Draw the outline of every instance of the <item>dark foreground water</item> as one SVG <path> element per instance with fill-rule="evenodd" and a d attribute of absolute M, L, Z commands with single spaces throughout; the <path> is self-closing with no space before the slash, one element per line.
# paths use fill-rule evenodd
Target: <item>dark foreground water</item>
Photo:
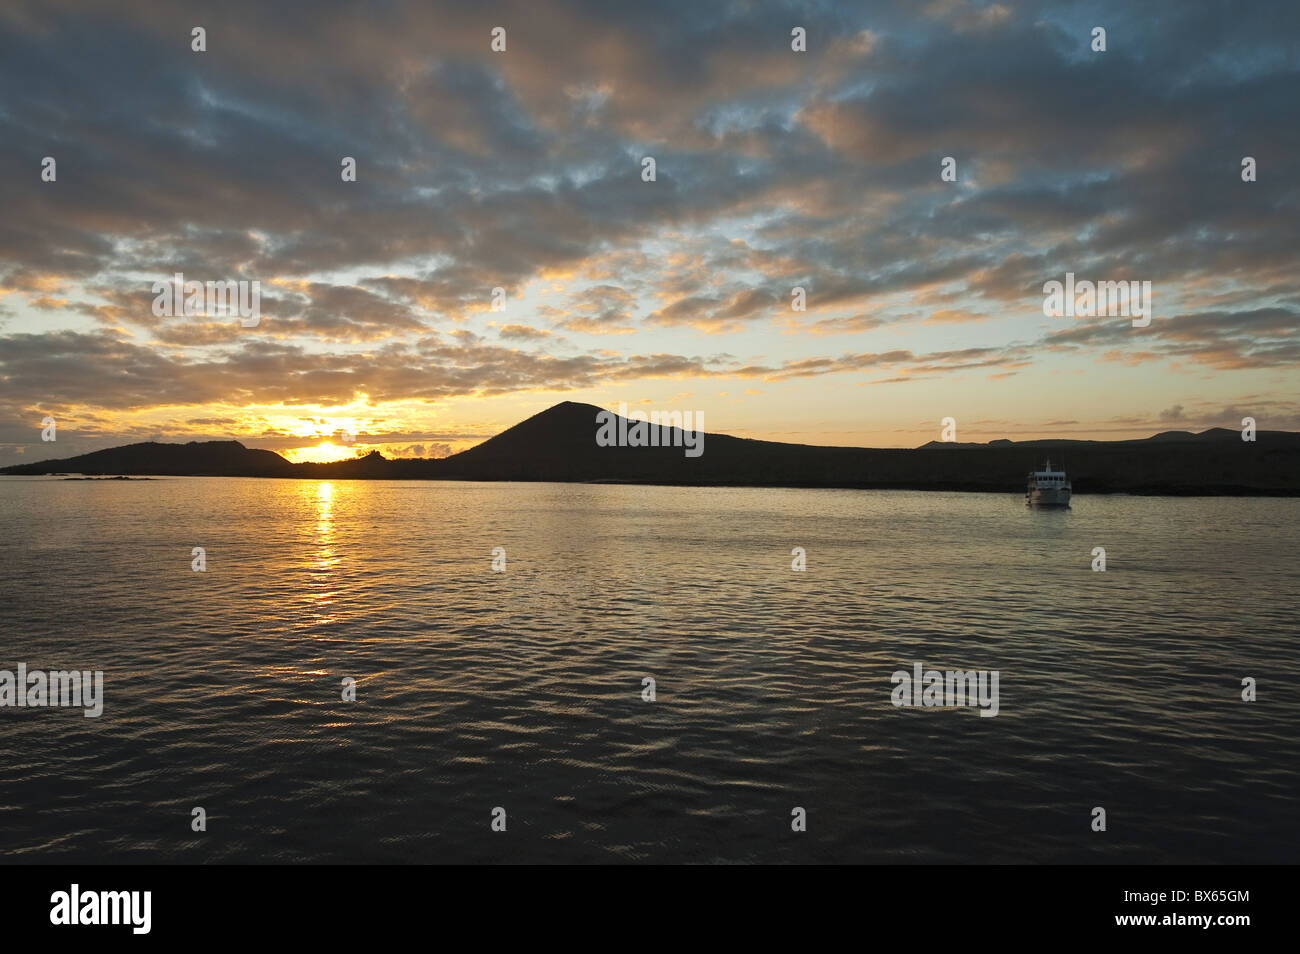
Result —
<path fill-rule="evenodd" d="M 0 478 L 0 668 L 104 670 L 104 715 L 88 720 L 79 709 L 0 708 L 0 859 L 7 861 L 443 861 L 1300 862 L 1298 500 L 1079 497 L 1069 512 L 1027 512 L 1018 495 L 566 485 L 179 479 L 116 483 Z M 919 662 L 929 668 L 999 670 L 1001 711 L 893 708 L 891 674 Z M 1242 678 L 1258 680 L 1258 702 L 1240 701 Z M 807 809 L 807 832 L 791 832 L 793 807 Z M 807 572 L 790 570 L 794 546 L 807 549 Z M 194 546 L 206 547 L 207 572 L 191 571 Z M 507 572 L 492 573 L 492 548 L 505 547 Z M 190 830 L 194 806 L 207 810 L 207 832 Z M 1107 831 L 1091 831 L 1093 807 L 1107 809 Z M 357 679 L 357 701 L 340 700 L 343 678 Z M 1107 572 L 1090 570 L 1096 546 L 1106 547 Z M 642 701 L 644 676 L 657 680 L 657 701 Z M 506 809 L 506 832 L 491 831 L 493 808 Z"/>

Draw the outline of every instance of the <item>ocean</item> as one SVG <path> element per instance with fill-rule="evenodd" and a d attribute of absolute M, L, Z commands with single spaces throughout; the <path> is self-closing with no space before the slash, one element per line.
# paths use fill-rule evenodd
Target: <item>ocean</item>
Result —
<path fill-rule="evenodd" d="M 1299 861 L 1300 709 L 1297 621 L 1300 616 L 1299 499 L 1077 496 L 1069 511 L 1026 510 L 1020 487 L 1003 494 L 565 484 L 176 478 L 119 482 L 0 477 L 0 669 L 103 671 L 102 715 L 88 719 L 80 707 L 0 707 L 0 857 L 5 862 L 500 862 L 1235 863 Z M 972 706 L 894 706 L 894 672 L 922 669 L 998 672 L 997 717 Z"/>

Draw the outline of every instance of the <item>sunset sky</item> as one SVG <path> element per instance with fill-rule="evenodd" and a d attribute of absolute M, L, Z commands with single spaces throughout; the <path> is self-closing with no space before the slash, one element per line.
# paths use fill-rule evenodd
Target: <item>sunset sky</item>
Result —
<path fill-rule="evenodd" d="M 959 439 L 1138 436 L 1258 420 L 1260 429 L 1300 429 L 1300 4 L 1204 2 L 725 2 L 374 3 L 85 2 L 7 0 L 0 20 L 0 466 L 143 440 L 235 439 L 300 459 L 329 459 L 377 448 L 389 456 L 438 456 L 465 448 L 561 400 L 704 412 L 705 430 L 805 443 L 912 447 L 938 437 L 942 417 L 956 417 Z M 1146 329 L 1121 318 L 1045 318 L 1043 284 L 1071 271 L 1082 279 L 1151 281 L 1155 316 Z M 193 280 L 261 282 L 261 322 L 154 316 L 152 285 L 178 272 Z M 40 441 L 44 416 L 58 421 L 57 443 Z M 341 181 L 341 159 L 356 157 L 357 182 Z M 956 158 L 957 182 L 940 180 L 943 157 Z M 807 289 L 807 311 L 791 310 L 792 287 Z M 1091 50 L 1093 26 L 1107 29 L 1106 52 Z M 1256 158 L 1257 182 L 1241 181 L 1244 156 Z M 806 29 L 807 53 L 790 49 L 793 28 Z M 194 26 L 205 27 L 207 52 L 191 51 Z M 506 28 L 506 52 L 490 49 L 495 26 Z M 40 179 L 45 156 L 57 159 L 56 181 Z M 644 156 L 655 157 L 657 181 L 642 181 Z M 505 310 L 490 309 L 496 286 L 506 289 Z"/>

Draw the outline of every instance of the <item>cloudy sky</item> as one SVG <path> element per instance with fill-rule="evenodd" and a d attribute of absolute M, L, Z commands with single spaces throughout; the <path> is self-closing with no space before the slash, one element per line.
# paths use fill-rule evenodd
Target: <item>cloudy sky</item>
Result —
<path fill-rule="evenodd" d="M 878 0 L 839 3 L 574 0 L 335 3 L 5 2 L 0 25 L 0 464 L 144 440 L 236 439 L 299 459 L 333 458 L 377 447 L 390 456 L 433 456 L 464 448 L 560 400 L 703 411 L 707 430 L 809 443 L 910 447 L 938 437 L 942 417 L 956 418 L 959 439 L 1134 436 L 1258 420 L 1262 429 L 1300 429 L 1300 5 L 1292 2 L 1065 2 Z M 1145 329 L 1124 318 L 1045 318 L 1043 285 L 1071 271 L 1080 279 L 1151 281 L 1155 316 Z M 262 321 L 253 329 L 225 317 L 155 317 L 152 286 L 178 272 L 189 280 L 260 281 Z M 45 415 L 59 422 L 56 444 L 39 439 Z M 342 157 L 356 158 L 357 181 L 342 181 Z M 1245 156 L 1256 159 L 1258 181 L 1242 182 Z M 956 182 L 941 179 L 943 157 L 956 159 Z M 192 50 L 193 27 L 206 29 L 206 52 Z M 806 30 L 806 53 L 791 50 L 793 29 Z M 807 310 L 792 309 L 793 287 L 806 288 Z M 42 181 L 43 158 L 56 159 L 56 181 Z M 1106 28 L 1106 52 L 1092 50 L 1095 26 Z M 490 49 L 496 26 L 506 29 L 505 52 Z M 656 181 L 643 181 L 643 158 L 654 157 Z M 356 444 L 340 451 L 337 431 L 355 432 Z"/>

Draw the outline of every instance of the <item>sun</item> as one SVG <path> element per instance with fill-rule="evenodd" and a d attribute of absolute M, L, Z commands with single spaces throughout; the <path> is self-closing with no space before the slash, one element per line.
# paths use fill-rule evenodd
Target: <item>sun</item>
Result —
<path fill-rule="evenodd" d="M 330 441 L 326 441 L 310 446 L 290 449 L 281 454 L 289 461 L 295 463 L 307 462 L 324 463 L 350 459 L 356 456 L 356 448 L 347 446 L 341 446 Z"/>

